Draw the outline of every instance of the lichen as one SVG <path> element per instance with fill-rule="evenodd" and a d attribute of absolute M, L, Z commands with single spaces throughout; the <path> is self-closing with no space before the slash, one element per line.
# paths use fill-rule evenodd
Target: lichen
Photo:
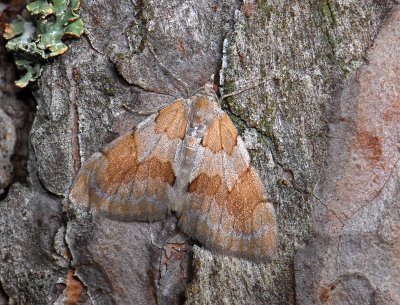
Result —
<path fill-rule="evenodd" d="M 108 96 L 115 96 L 116 92 L 116 89 L 113 87 L 108 87 L 104 89 L 104 93 Z"/>
<path fill-rule="evenodd" d="M 271 18 L 271 14 L 272 12 L 273 6 L 268 4 L 267 1 L 263 0 L 260 0 L 259 3 L 260 8 L 262 12 L 261 19 L 261 24 L 264 29 Z"/>
<path fill-rule="evenodd" d="M 6 45 L 7 50 L 13 53 L 18 70 L 24 74 L 20 79 L 16 81 L 16 85 L 22 88 L 27 86 L 29 82 L 35 81 L 40 75 L 41 67 L 42 63 L 50 58 L 60 55 L 66 52 L 68 48 L 62 41 L 65 37 L 70 37 L 79 38 L 84 32 L 83 22 L 76 13 L 80 4 L 80 0 L 54 0 L 52 1 L 40 0 L 30 2 L 26 7 L 25 11 L 9 24 L 6 24 L 3 35 L 8 41 Z"/>
<path fill-rule="evenodd" d="M 130 26 L 127 32 L 127 38 L 129 42 L 131 52 L 134 54 L 142 53 L 146 46 L 146 43 L 148 39 L 150 34 L 149 27 L 149 23 L 154 17 L 154 13 L 150 4 L 148 0 L 138 0 L 135 6 L 134 17 Z M 125 56 L 124 54 L 121 58 L 116 57 L 119 60 L 123 60 Z"/>
<path fill-rule="evenodd" d="M 334 1 L 332 0 L 324 0 L 322 1 L 321 2 L 321 7 L 322 13 L 324 17 L 330 17 L 330 19 L 331 27 L 335 27 L 337 24 L 336 14 Z"/>

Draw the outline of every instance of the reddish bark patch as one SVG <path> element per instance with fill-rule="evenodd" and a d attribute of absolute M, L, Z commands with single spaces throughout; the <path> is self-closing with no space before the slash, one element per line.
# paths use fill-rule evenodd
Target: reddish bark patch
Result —
<path fill-rule="evenodd" d="M 320 290 L 319 298 L 322 303 L 326 303 L 329 299 L 329 291 L 331 290 L 326 287 L 323 287 L 321 291 Z"/>
<path fill-rule="evenodd" d="M 182 57 L 186 57 L 187 55 L 187 50 L 185 46 L 185 44 L 182 38 L 179 38 L 178 41 L 178 49 Z"/>
<path fill-rule="evenodd" d="M 384 121 L 387 123 L 391 122 L 395 120 L 397 121 L 400 120 L 400 99 L 394 99 L 396 100 L 392 100 L 391 103 L 390 107 L 384 114 Z"/>
<path fill-rule="evenodd" d="M 371 133 L 365 130 L 357 130 L 356 137 L 355 148 L 361 150 L 366 157 L 372 162 L 376 162 L 380 160 L 382 155 L 382 141 L 381 137 L 374 135 Z"/>
<path fill-rule="evenodd" d="M 258 3 L 254 2 L 252 3 L 244 3 L 242 4 L 240 9 L 246 17 L 250 17 L 255 12 L 258 7 Z"/>
<path fill-rule="evenodd" d="M 81 282 L 74 276 L 74 272 L 73 270 L 69 270 L 67 275 L 66 282 L 66 295 L 65 304 L 68 305 L 76 305 L 80 301 L 82 292 L 83 290 L 83 286 Z"/>

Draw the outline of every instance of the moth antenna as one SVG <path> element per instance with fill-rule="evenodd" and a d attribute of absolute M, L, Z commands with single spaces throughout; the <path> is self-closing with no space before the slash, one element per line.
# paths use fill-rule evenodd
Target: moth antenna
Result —
<path fill-rule="evenodd" d="M 211 74 L 209 81 L 204 85 L 204 89 L 205 91 L 208 95 L 215 95 L 216 93 L 214 81 L 215 74 Z"/>
<path fill-rule="evenodd" d="M 228 97 L 240 94 L 244 92 L 259 86 L 265 83 L 265 81 L 262 81 L 256 84 L 245 87 L 244 88 L 237 91 L 232 92 L 227 94 L 225 94 L 221 96 L 221 100 L 222 100 Z"/>
<path fill-rule="evenodd" d="M 128 105 L 124 103 L 120 106 L 126 110 L 131 113 L 138 116 L 148 116 L 158 112 L 163 108 L 166 106 L 164 105 L 159 107 L 153 110 L 145 111 L 135 110 L 133 109 Z"/>

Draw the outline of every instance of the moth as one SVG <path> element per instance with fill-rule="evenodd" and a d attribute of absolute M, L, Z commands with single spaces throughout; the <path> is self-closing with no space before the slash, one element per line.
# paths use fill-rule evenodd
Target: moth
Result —
<path fill-rule="evenodd" d="M 181 230 L 212 250 L 255 261 L 264 261 L 269 259 L 275 254 L 277 229 L 275 213 L 272 204 L 268 201 L 264 187 L 256 171 L 250 164 L 250 158 L 244 143 L 228 115 L 220 108 L 218 99 L 210 83 L 187 99 L 179 99 L 145 119 L 132 130 L 119 137 L 89 158 L 79 171 L 73 183 L 69 196 L 70 201 L 77 205 L 82 205 L 109 218 L 122 221 L 158 221 L 164 219 L 173 212 L 177 215 Z"/>

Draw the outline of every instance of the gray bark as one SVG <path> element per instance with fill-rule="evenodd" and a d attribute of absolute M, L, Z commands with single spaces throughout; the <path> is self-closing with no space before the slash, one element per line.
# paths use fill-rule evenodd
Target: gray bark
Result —
<path fill-rule="evenodd" d="M 79 40 L 68 43 L 70 48 L 67 53 L 46 65 L 34 93 L 37 103 L 37 112 L 30 135 L 29 176 L 27 184 L 13 183 L 5 199 L 0 202 L 0 294 L 10 304 L 187 304 L 398 304 L 399 240 L 398 146 L 399 98 L 398 60 L 399 48 L 399 10 L 393 1 L 199 1 L 88 1 L 82 1 L 80 13 L 85 23 L 86 35 Z M 138 113 L 154 111 L 180 97 L 185 97 L 206 83 L 211 74 L 217 74 L 223 94 L 238 93 L 223 100 L 222 105 L 237 126 L 250 152 L 254 166 L 258 169 L 277 214 L 279 235 L 277 255 L 271 264 L 258 264 L 209 252 L 179 231 L 174 217 L 155 223 L 125 223 L 113 221 L 72 208 L 66 199 L 71 182 L 79 167 L 90 155 L 143 119 Z"/>

